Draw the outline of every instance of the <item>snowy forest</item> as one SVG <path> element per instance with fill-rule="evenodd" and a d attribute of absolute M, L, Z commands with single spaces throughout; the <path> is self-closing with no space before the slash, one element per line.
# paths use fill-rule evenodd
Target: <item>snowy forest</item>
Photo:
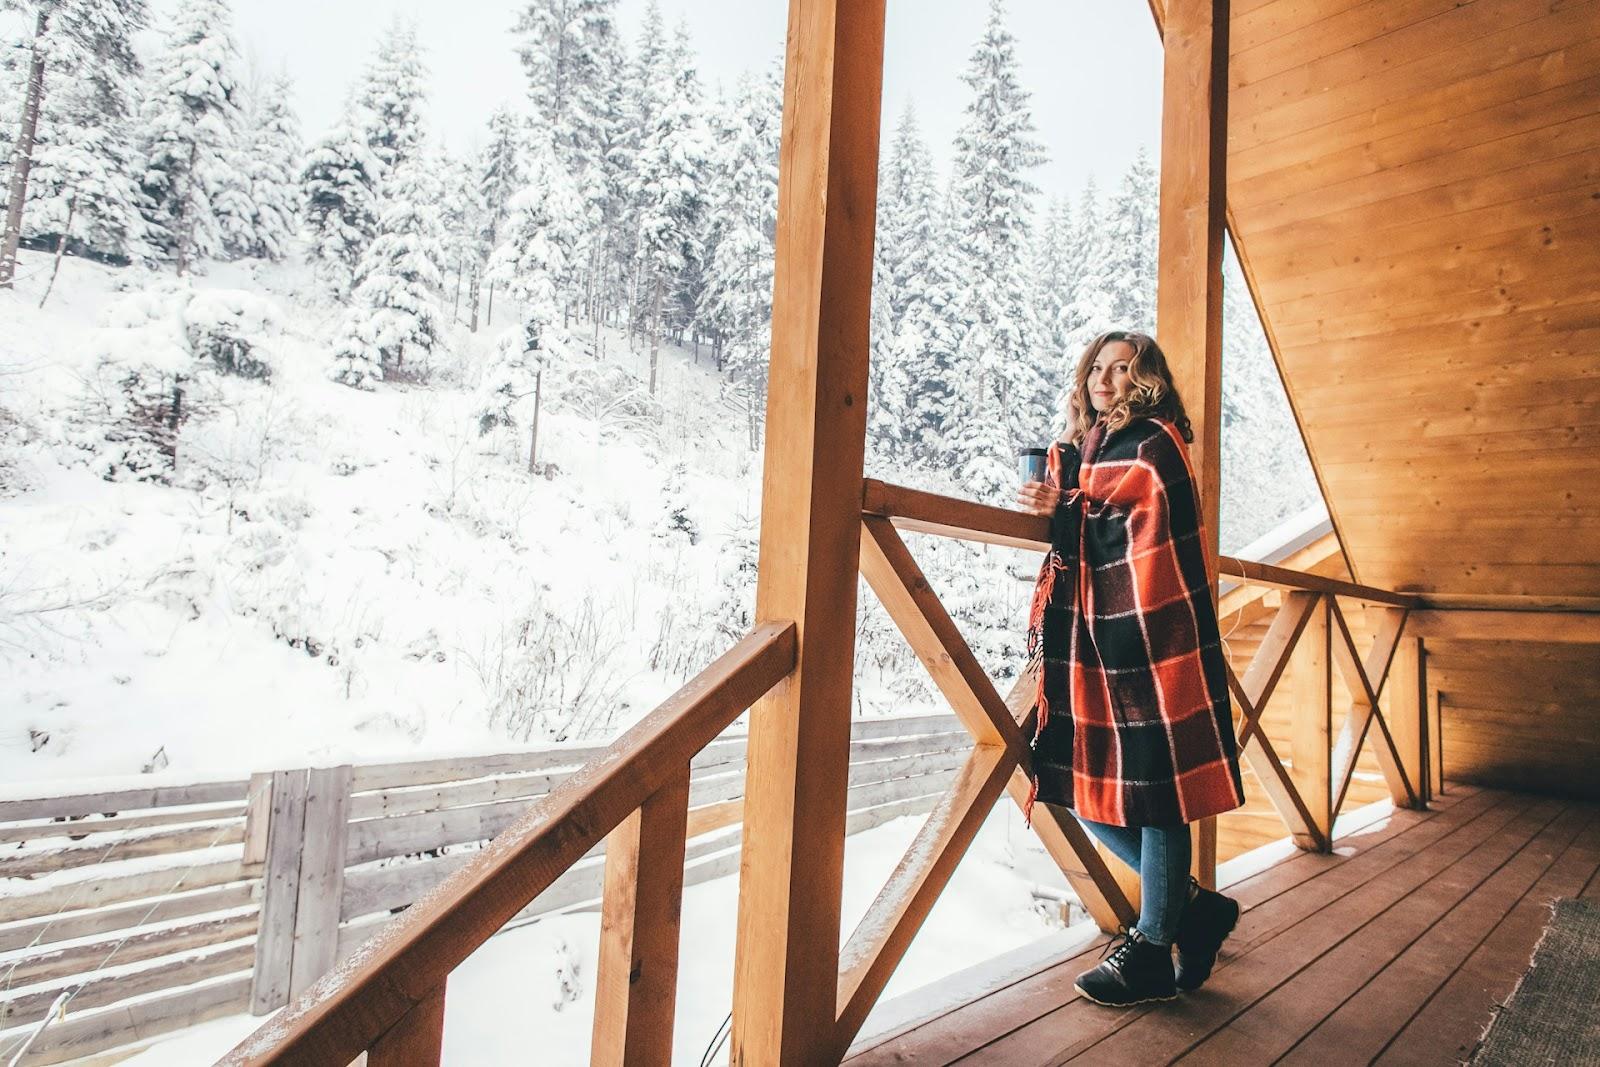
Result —
<path fill-rule="evenodd" d="M 404 20 L 383 27 L 369 55 L 353 55 L 342 117 L 330 130 L 302 131 L 287 80 L 246 64 L 228 0 L 181 0 L 159 21 L 144 0 L 7 0 L 0 10 L 0 187 L 7 191 L 0 288 L 0 775 L 19 779 L 254 764 L 313 756 L 604 737 L 629 724 L 748 629 L 753 598 L 783 90 L 781 43 L 732 85 L 705 83 L 690 34 L 652 3 L 636 36 L 623 34 L 613 0 L 528 0 L 506 34 L 526 74 L 526 96 L 486 108 L 474 152 L 451 154 L 427 121 L 428 51 Z M 1002 1 L 995 0 L 961 77 L 968 104 L 942 173 L 912 105 L 887 118 L 882 148 L 871 342 L 868 474 L 998 504 L 1012 499 L 1016 450 L 1058 434 L 1069 368 L 1090 337 L 1111 327 L 1154 331 L 1158 172 L 1149 152 L 1080 189 L 1041 189 L 1033 176 L 1045 158 Z M 1242 277 L 1230 256 L 1227 275 L 1222 545 L 1233 551 L 1316 503 L 1316 489 Z M 1017 669 L 1034 560 L 1008 550 L 919 541 L 912 545 L 982 659 L 998 678 Z M 937 710 L 938 698 L 910 651 L 864 590 L 858 658 L 860 715 Z M 240 720 L 272 724 L 238 745 Z"/>

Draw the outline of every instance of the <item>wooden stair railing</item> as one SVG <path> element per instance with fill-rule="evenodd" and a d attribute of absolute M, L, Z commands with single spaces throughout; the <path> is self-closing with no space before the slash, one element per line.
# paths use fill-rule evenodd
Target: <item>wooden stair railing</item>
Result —
<path fill-rule="evenodd" d="M 346 1065 L 366 1051 L 368 1067 L 431 1067 L 439 1062 L 447 977 L 456 967 L 602 839 L 611 836 L 607 851 L 594 1041 L 595 1062 L 667 1062 L 670 1055 L 690 760 L 794 668 L 798 648 L 792 622 L 763 623 L 495 838 L 470 864 L 451 875 L 220 1061 L 224 1064 Z"/>

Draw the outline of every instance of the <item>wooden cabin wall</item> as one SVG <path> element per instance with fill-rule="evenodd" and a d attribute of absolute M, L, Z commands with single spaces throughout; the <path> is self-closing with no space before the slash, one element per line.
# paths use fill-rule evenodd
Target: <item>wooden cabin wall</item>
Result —
<path fill-rule="evenodd" d="M 1600 646 L 1589 644 L 1539 645 L 1526 642 L 1434 641 L 1428 642 L 1427 665 L 1430 688 L 1440 701 L 1443 773 L 1450 780 L 1600 800 Z"/>

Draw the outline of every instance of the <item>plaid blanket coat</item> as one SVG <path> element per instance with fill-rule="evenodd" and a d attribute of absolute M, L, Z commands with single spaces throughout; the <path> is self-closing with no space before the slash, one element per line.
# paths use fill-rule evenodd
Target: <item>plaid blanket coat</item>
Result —
<path fill-rule="evenodd" d="M 1086 819 L 1121 826 L 1176 826 L 1236 808 L 1244 802 L 1230 702 L 1194 483 L 1186 445 L 1176 427 L 1164 419 L 1140 418 L 1109 434 L 1096 426 L 1079 449 L 1059 441 L 1049 452 L 1050 478 L 1064 493 L 1051 526 L 1053 547 L 1039 573 L 1028 640 L 1030 661 L 1040 666 L 1034 757 L 1034 797 L 1069 807 Z"/>

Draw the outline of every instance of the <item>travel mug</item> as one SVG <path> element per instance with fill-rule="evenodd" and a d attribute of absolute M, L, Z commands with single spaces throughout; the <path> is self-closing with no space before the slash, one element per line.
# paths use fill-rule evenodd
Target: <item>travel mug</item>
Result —
<path fill-rule="evenodd" d="M 1036 482 L 1045 482 L 1047 478 L 1047 450 L 1040 448 L 1025 448 L 1018 451 L 1021 483 Z"/>

